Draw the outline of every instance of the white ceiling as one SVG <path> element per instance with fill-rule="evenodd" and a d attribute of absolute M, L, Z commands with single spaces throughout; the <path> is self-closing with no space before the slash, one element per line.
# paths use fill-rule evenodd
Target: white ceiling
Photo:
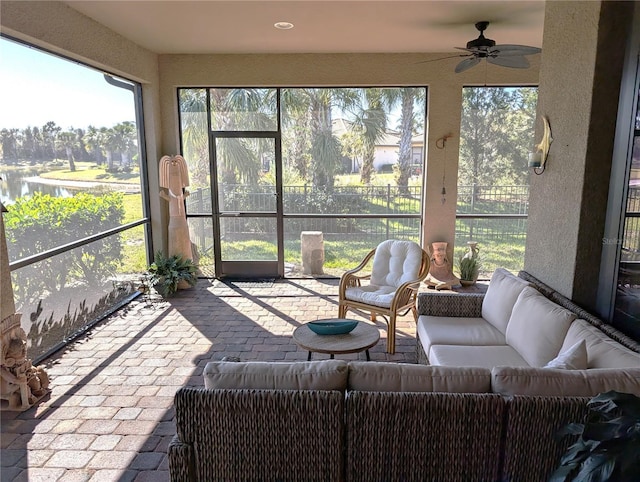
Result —
<path fill-rule="evenodd" d="M 286 1 L 254 0 L 216 1 L 85 1 L 65 1 L 69 6 L 147 49 L 160 54 L 244 53 L 340 53 L 451 52 L 479 35 L 473 24 L 478 21 L 491 21 L 485 35 L 500 44 L 520 44 L 542 47 L 544 1 L 432 1 L 308 0 Z M 291 30 L 277 30 L 273 25 L 281 20 L 295 24 Z"/>

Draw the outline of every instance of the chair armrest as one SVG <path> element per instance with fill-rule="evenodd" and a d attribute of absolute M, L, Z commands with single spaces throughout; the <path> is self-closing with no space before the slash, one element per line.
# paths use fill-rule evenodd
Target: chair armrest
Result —
<path fill-rule="evenodd" d="M 392 303 L 391 308 L 392 310 L 396 309 L 401 308 L 410 304 L 413 305 L 413 301 L 420 287 L 421 280 L 419 279 L 403 283 L 396 291 Z"/>
<path fill-rule="evenodd" d="M 172 482 L 196 480 L 193 471 L 193 461 L 194 455 L 192 446 L 183 442 L 179 439 L 178 435 L 174 435 L 168 446 L 168 458 L 170 473 L 170 478 Z"/>
<path fill-rule="evenodd" d="M 484 293 L 453 293 L 431 292 L 422 292 L 418 294 L 418 315 L 442 316 L 459 317 L 480 317 L 482 312 L 482 304 L 484 297 Z"/>
<path fill-rule="evenodd" d="M 358 266 L 345 272 L 340 279 L 339 292 L 340 299 L 344 299 L 345 289 L 352 287 L 360 287 L 360 280 L 370 279 L 371 274 L 357 275 L 356 273 L 361 272 L 375 254 L 376 249 L 374 249 L 369 252 Z"/>

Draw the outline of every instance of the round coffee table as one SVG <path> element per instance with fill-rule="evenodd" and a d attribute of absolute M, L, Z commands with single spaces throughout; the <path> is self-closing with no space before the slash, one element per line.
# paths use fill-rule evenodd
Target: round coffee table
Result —
<path fill-rule="evenodd" d="M 335 354 L 342 354 L 357 353 L 362 351 L 366 351 L 366 360 L 370 360 L 369 349 L 378 343 L 380 337 L 379 330 L 376 326 L 363 322 L 358 322 L 357 326 L 350 333 L 335 335 L 320 335 L 315 333 L 305 324 L 300 326 L 294 330 L 293 337 L 297 344 L 302 348 L 308 350 L 308 355 L 307 360 L 310 361 L 313 352 L 329 354 L 332 360 Z M 344 319 L 336 318 L 317 320 L 320 321 L 339 321 Z"/>

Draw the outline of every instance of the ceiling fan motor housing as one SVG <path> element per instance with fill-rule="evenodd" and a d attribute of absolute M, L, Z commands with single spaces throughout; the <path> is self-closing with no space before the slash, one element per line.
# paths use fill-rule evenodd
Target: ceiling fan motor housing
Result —
<path fill-rule="evenodd" d="M 483 34 L 484 30 L 488 27 L 489 23 L 488 21 L 481 21 L 483 22 L 478 22 L 474 25 L 480 32 L 479 38 L 467 42 L 466 47 L 468 49 L 475 49 L 486 50 L 496 45 L 495 41 L 491 39 L 485 38 Z"/>

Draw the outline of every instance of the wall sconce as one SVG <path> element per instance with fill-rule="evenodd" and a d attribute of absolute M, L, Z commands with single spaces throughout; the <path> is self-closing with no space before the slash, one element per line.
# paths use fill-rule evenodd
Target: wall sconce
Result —
<path fill-rule="evenodd" d="M 535 174 L 539 175 L 543 173 L 545 169 L 545 165 L 549 154 L 550 146 L 553 141 L 549 120 L 547 116 L 543 116 L 543 121 L 544 131 L 542 139 L 540 143 L 536 145 L 536 151 L 529 153 L 529 159 L 528 166 L 532 168 Z"/>

